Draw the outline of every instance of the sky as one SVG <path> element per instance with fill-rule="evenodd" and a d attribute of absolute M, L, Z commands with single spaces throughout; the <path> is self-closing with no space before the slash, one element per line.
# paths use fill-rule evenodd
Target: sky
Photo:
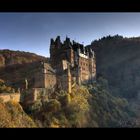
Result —
<path fill-rule="evenodd" d="M 19 50 L 23 51 L 32 52 L 44 56 L 49 57 L 49 53 L 50 39 L 53 38 L 55 39 L 59 34 L 63 42 L 67 35 L 72 40 L 74 40 L 85 45 L 89 45 L 93 40 L 101 38 L 108 35 L 114 35 L 118 34 L 127 37 L 135 37 L 140 36 L 140 13 L 84 13 L 79 13 L 0 13 L 0 49 L 4 49 Z"/>

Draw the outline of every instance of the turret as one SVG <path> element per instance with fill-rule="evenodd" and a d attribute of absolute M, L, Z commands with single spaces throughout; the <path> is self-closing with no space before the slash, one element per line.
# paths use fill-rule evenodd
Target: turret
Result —
<path fill-rule="evenodd" d="M 72 83 L 71 78 L 70 65 L 68 63 L 67 76 L 67 92 L 70 93 L 71 93 L 72 88 L 72 84 L 71 81 Z"/>
<path fill-rule="evenodd" d="M 51 47 L 53 45 L 55 45 L 55 43 L 53 39 L 51 39 L 50 43 Z"/>
<path fill-rule="evenodd" d="M 50 53 L 51 55 L 52 51 L 55 47 L 55 43 L 53 39 L 51 39 L 50 42 Z"/>
<path fill-rule="evenodd" d="M 61 43 L 62 44 L 60 39 L 60 35 L 59 37 L 58 35 L 55 41 L 55 45 L 57 49 L 58 48 L 61 47 Z"/>
<path fill-rule="evenodd" d="M 71 48 L 71 45 L 70 38 L 66 37 L 66 40 L 64 42 L 65 47 L 70 48 Z"/>

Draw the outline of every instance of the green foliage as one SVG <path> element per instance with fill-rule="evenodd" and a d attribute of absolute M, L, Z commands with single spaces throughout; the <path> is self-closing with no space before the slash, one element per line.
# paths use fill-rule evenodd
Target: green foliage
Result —
<path fill-rule="evenodd" d="M 4 81 L 5 80 L 0 79 L 0 93 L 14 93 L 16 91 L 11 87 L 6 85 Z"/>
<path fill-rule="evenodd" d="M 98 82 L 94 82 L 93 84 L 82 86 L 76 86 L 72 89 L 72 93 L 70 94 L 64 91 L 57 92 L 53 92 L 46 90 L 47 91 L 40 94 L 43 95 L 39 97 L 38 100 L 31 105 L 26 108 L 25 109 L 28 113 L 33 119 L 36 123 L 38 127 L 122 127 L 122 124 L 119 122 L 130 120 L 135 117 L 133 112 L 129 108 L 129 104 L 127 100 L 123 98 L 121 98 L 114 96 L 109 92 L 108 87 L 108 81 L 106 80 L 102 77 L 98 78 Z M 13 115 L 14 117 L 14 112 L 10 111 Z"/>
<path fill-rule="evenodd" d="M 134 114 L 133 113 L 129 108 L 129 104 L 126 99 L 122 98 L 116 97 L 109 93 L 108 88 L 108 82 L 103 77 L 99 79 L 98 78 L 98 83 L 94 83 L 89 85 L 83 86 L 78 86 L 74 87 L 71 94 L 69 94 L 63 91 L 58 92 L 54 93 L 50 96 L 48 100 L 40 100 L 36 102 L 31 106 L 32 110 L 31 114 L 35 121 L 35 122 L 39 122 L 40 126 L 43 127 L 122 127 L 120 123 L 121 121 L 126 120 L 131 120 L 131 118 Z M 45 99 L 45 95 L 44 93 L 44 97 Z"/>
<path fill-rule="evenodd" d="M 35 101 L 33 105 L 30 107 L 30 111 L 34 112 L 39 111 L 41 110 L 42 104 L 40 100 L 36 100 L 38 101 Z"/>
<path fill-rule="evenodd" d="M 70 94 L 67 94 L 66 92 L 63 92 L 63 93 L 62 92 L 59 95 L 58 99 L 61 102 L 62 106 L 67 106 L 71 102 L 71 97 Z M 62 93 L 62 94 L 61 94 Z"/>
<path fill-rule="evenodd" d="M 32 108 L 36 108 L 32 110 L 32 117 L 34 118 L 35 122 L 39 122 L 41 127 L 122 127 L 120 123 L 123 120 L 130 120 L 133 113 L 128 107 L 129 104 L 128 104 L 127 100 L 122 98 L 116 97 L 110 94 L 107 89 L 108 85 L 106 80 L 102 78 L 101 78 L 99 83 L 95 83 L 91 85 L 78 87 L 73 88 L 73 90 L 71 94 L 65 93 L 67 92 L 62 91 L 55 93 L 55 100 L 53 95 L 48 101 L 43 100 L 39 103 L 35 102 L 32 107 Z"/>
<path fill-rule="evenodd" d="M 139 61 L 140 57 L 140 37 L 136 37 L 128 38 L 117 35 L 113 36 L 107 36 L 100 39 L 92 42 L 90 47 L 95 51 L 96 57 L 97 73 L 97 77 L 101 74 L 106 78 L 108 79 L 109 85 L 110 90 L 113 95 L 123 97 L 129 100 L 133 98 L 137 99 L 136 98 L 139 90 L 140 81 L 138 78 L 140 75 L 139 68 L 140 70 L 140 65 Z"/>
<path fill-rule="evenodd" d="M 108 90 L 109 89 L 108 85 L 108 81 L 102 77 L 100 77 L 96 80 L 98 80 L 98 84 L 99 83 L 101 88 L 104 89 Z"/>
<path fill-rule="evenodd" d="M 46 111 L 48 112 L 52 112 L 52 113 L 56 112 L 60 110 L 61 106 L 60 102 L 55 99 L 52 99 L 48 102 L 47 103 L 45 106 Z"/>
<path fill-rule="evenodd" d="M 129 109 L 129 104 L 127 100 L 123 98 L 116 97 L 109 93 L 109 92 L 106 87 L 109 87 L 107 86 L 107 82 L 105 79 L 101 78 L 99 81 L 101 80 L 101 82 L 100 82 L 95 85 L 93 85 L 93 90 L 92 89 L 90 85 L 89 89 L 90 87 L 90 93 L 93 94 L 92 99 L 90 100 L 91 110 L 90 109 L 92 118 L 98 125 L 98 126 L 103 127 L 122 127 L 119 122 L 123 120 L 127 120 L 132 119 L 132 115 L 129 115 L 132 113 L 133 115 L 133 111 Z M 97 88 L 95 91 L 95 87 Z M 95 92 L 93 93 L 92 91 L 93 91 Z"/>
<path fill-rule="evenodd" d="M 96 82 L 92 84 L 83 86 L 75 86 L 70 94 L 64 91 L 56 92 L 52 93 L 49 89 L 44 92 L 40 94 L 43 95 L 39 97 L 37 101 L 36 101 L 31 105 L 24 109 L 28 114 L 25 113 L 20 105 L 16 103 L 10 102 L 4 104 L 3 101 L 0 101 L 0 127 L 56 127 L 54 128 L 61 127 L 123 127 L 121 122 L 134 119 L 135 115 L 133 111 L 129 109 L 129 104 L 127 100 L 123 98 L 116 97 L 110 94 L 108 87 L 108 81 L 101 77 Z M 5 85 L 4 81 L 0 80 L 0 84 L 1 86 Z M 29 93 L 25 93 L 25 97 L 26 95 Z"/>

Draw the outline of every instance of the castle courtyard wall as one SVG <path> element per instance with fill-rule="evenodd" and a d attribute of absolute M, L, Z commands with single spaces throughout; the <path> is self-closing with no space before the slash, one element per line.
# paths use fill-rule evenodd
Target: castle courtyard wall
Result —
<path fill-rule="evenodd" d="M 16 102 L 20 102 L 20 93 L 3 93 L 1 94 L 0 95 L 0 100 L 1 98 L 3 102 L 13 101 Z"/>

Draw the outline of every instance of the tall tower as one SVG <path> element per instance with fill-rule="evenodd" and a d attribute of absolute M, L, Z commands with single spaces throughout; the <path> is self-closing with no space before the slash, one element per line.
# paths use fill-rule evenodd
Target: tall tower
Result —
<path fill-rule="evenodd" d="M 81 67 L 79 65 L 77 68 L 77 84 L 80 85 L 81 85 Z"/>
<path fill-rule="evenodd" d="M 72 89 L 72 83 L 71 78 L 70 65 L 68 63 L 67 76 L 67 92 L 70 93 L 71 93 Z"/>
<path fill-rule="evenodd" d="M 58 35 L 55 41 L 52 39 L 51 38 L 50 49 L 50 56 L 51 66 L 55 69 L 56 69 L 58 64 L 59 64 L 61 58 L 61 54 L 62 44 L 60 39 L 60 35 L 59 37 Z"/>
<path fill-rule="evenodd" d="M 80 54 L 80 48 L 78 47 L 75 54 L 75 58 L 76 70 L 76 80 L 78 85 L 81 85 L 81 68 L 79 62 L 80 64 L 79 60 Z"/>

